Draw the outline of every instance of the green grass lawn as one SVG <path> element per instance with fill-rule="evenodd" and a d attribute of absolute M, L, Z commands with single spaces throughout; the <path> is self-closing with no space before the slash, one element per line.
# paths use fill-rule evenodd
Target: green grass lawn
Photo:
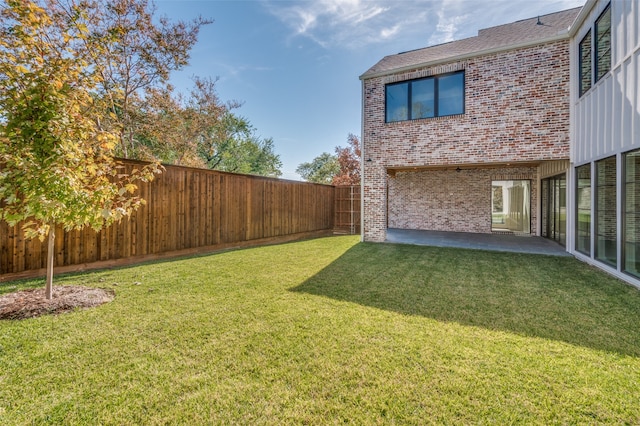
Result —
<path fill-rule="evenodd" d="M 78 284 L 116 289 L 116 300 L 99 308 L 28 320 L 0 322 L 0 424 L 252 424 L 572 424 L 640 424 L 640 291 L 571 258 L 383 244 L 359 244 L 357 237 L 336 237 L 222 253 L 120 269 L 58 277 L 56 285 Z M 41 280 L 0 284 L 0 293 L 41 285 Z"/>

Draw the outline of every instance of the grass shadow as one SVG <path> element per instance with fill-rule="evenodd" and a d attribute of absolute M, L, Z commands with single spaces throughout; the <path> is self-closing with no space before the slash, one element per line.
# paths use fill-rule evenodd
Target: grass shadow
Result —
<path fill-rule="evenodd" d="M 437 320 L 561 341 L 580 346 L 637 357 L 640 355 L 640 291 L 598 270 L 571 257 L 563 257 L 404 245 L 360 243 L 313 277 L 291 290 L 330 298 L 408 315 L 419 315 Z"/>

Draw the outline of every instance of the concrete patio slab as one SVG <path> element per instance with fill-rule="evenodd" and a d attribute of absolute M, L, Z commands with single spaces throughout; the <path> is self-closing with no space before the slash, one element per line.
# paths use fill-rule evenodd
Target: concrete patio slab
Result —
<path fill-rule="evenodd" d="M 450 247 L 496 251 L 500 251 L 563 256 L 571 256 L 564 247 L 553 241 L 545 238 L 534 236 L 524 236 L 497 234 L 468 233 L 437 231 L 396 229 L 389 228 L 387 232 L 386 242 L 391 243 L 422 245 L 440 247 Z"/>

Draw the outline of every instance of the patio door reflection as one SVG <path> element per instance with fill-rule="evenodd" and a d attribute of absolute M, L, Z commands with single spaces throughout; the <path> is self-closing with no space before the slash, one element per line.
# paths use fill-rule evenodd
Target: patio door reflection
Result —
<path fill-rule="evenodd" d="M 506 181 L 492 181 L 492 232 L 526 233 L 530 234 L 530 203 L 531 193 L 529 180 L 510 180 Z"/>
<path fill-rule="evenodd" d="M 553 240 L 563 245 L 566 245 L 566 176 L 564 174 L 545 179 L 542 182 L 541 197 L 542 195 L 542 236 Z"/>

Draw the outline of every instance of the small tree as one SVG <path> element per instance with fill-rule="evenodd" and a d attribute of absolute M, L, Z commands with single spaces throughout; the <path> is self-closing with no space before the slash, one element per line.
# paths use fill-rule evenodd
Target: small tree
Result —
<path fill-rule="evenodd" d="M 51 7 L 44 8 L 29 0 L 8 0 L 0 12 L 0 143 L 0 218 L 13 225 L 25 220 L 23 228 L 27 238 L 48 239 L 47 275 L 45 289 L 46 298 L 51 299 L 52 291 L 55 226 L 61 225 L 68 230 L 89 226 L 96 230 L 109 225 L 136 210 L 144 201 L 134 194 L 137 188 L 133 181 L 152 179 L 153 168 L 145 168 L 127 176 L 121 173 L 122 167 L 117 164 L 113 156 L 119 135 L 102 130 L 99 124 L 102 108 L 92 93 L 100 82 L 101 69 L 90 63 L 86 53 L 104 46 L 104 40 L 95 40 L 87 29 L 88 9 L 82 2 L 64 11 Z"/>
<path fill-rule="evenodd" d="M 337 159 L 340 169 L 339 173 L 333 178 L 332 183 L 334 185 L 360 185 L 360 174 L 361 152 L 359 138 L 353 134 L 348 134 L 348 142 L 349 146 L 343 148 L 339 146 L 335 149 Z"/>
<path fill-rule="evenodd" d="M 295 171 L 307 181 L 318 183 L 337 185 L 360 185 L 360 170 L 361 152 L 359 138 L 353 134 L 348 134 L 348 147 L 336 146 L 334 156 L 326 152 L 315 158 L 310 162 L 300 164 Z"/>

